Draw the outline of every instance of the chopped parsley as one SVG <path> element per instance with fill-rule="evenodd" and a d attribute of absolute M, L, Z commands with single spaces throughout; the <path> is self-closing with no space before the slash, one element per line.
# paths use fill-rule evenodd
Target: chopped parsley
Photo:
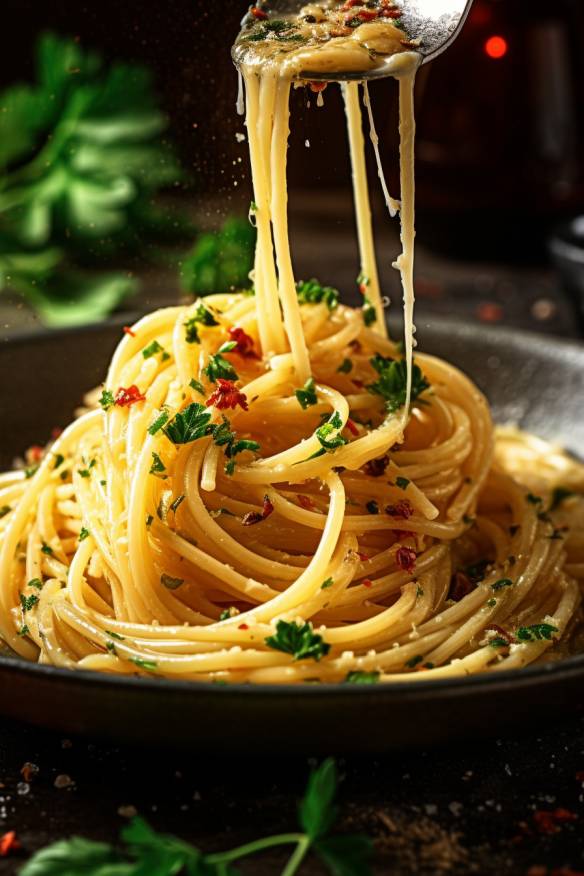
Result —
<path fill-rule="evenodd" d="M 193 378 L 189 383 L 189 387 L 193 389 L 201 395 L 205 396 L 205 390 L 203 384 L 199 381 Z"/>
<path fill-rule="evenodd" d="M 497 603 L 497 600 L 494 598 L 489 598 L 491 599 L 487 600 L 486 605 L 489 607 L 495 607 Z"/>
<path fill-rule="evenodd" d="M 296 26 L 287 20 L 281 19 L 273 19 L 275 20 L 263 21 L 261 24 L 254 32 L 244 37 L 241 41 L 250 42 L 260 42 L 271 38 L 281 42 L 297 42 L 301 43 L 306 42 L 306 38 L 297 32 Z"/>
<path fill-rule="evenodd" d="M 149 514 L 148 514 L 146 518 L 146 527 L 150 527 L 154 519 L 153 515 Z"/>
<path fill-rule="evenodd" d="M 298 300 L 300 304 L 312 304 L 325 303 L 329 310 L 332 311 L 336 309 L 339 303 L 339 291 L 334 288 L 322 285 L 318 280 L 314 278 L 308 281 L 301 281 L 296 284 Z"/>
<path fill-rule="evenodd" d="M 393 413 L 405 404 L 407 388 L 407 366 L 405 360 L 394 360 L 377 354 L 370 361 L 370 363 L 379 376 L 378 380 L 368 386 L 369 392 L 381 396 L 385 401 L 388 412 Z M 418 365 L 414 362 L 412 369 L 411 403 L 415 400 L 430 386 Z"/>
<path fill-rule="evenodd" d="M 327 589 L 333 586 L 335 580 L 331 577 L 326 578 L 321 585 L 320 589 Z"/>
<path fill-rule="evenodd" d="M 177 510 L 185 499 L 185 495 L 181 493 L 171 504 L 169 510 L 176 514 Z"/>
<path fill-rule="evenodd" d="M 515 635 L 518 641 L 525 642 L 532 642 L 538 640 L 551 640 L 553 637 L 553 633 L 558 632 L 558 628 L 548 623 L 541 623 L 528 626 L 522 626 L 516 630 Z"/>
<path fill-rule="evenodd" d="M 526 500 L 529 504 L 536 505 L 541 504 L 543 500 L 542 499 L 542 498 L 529 492 L 526 496 Z"/>
<path fill-rule="evenodd" d="M 342 373 L 346 374 L 350 373 L 353 367 L 352 361 L 348 358 L 344 358 L 340 365 L 337 369 L 337 373 Z"/>
<path fill-rule="evenodd" d="M 328 421 L 324 423 L 316 430 L 315 434 L 321 446 L 321 450 L 312 456 L 319 456 L 326 452 L 333 452 L 340 447 L 348 443 L 347 439 L 342 436 L 339 431 L 343 426 L 341 416 L 339 412 L 335 411 Z"/>
<path fill-rule="evenodd" d="M 80 531 L 79 536 L 78 538 L 79 542 L 83 541 L 89 537 L 90 533 L 90 532 L 87 528 L 83 527 L 82 527 Z"/>
<path fill-rule="evenodd" d="M 56 454 L 55 457 L 53 468 L 55 470 L 59 468 L 63 463 L 65 459 L 64 455 L 60 454 Z"/>
<path fill-rule="evenodd" d="M 198 324 L 210 327 L 219 325 L 210 310 L 208 310 L 204 303 L 200 302 L 197 307 L 194 314 L 184 324 L 186 329 L 185 336 L 185 341 L 190 344 L 195 343 L 200 343 L 200 338 L 198 332 Z"/>
<path fill-rule="evenodd" d="M 277 623 L 276 634 L 266 638 L 265 643 L 272 648 L 293 655 L 294 660 L 314 659 L 318 662 L 322 657 L 327 655 L 330 650 L 330 645 L 324 641 L 320 635 L 313 632 L 312 623 L 300 624 L 281 620 Z"/>
<path fill-rule="evenodd" d="M 151 424 L 148 428 L 148 433 L 153 436 L 168 422 L 169 416 L 167 412 L 163 411 Z"/>
<path fill-rule="evenodd" d="M 377 314 L 374 306 L 370 299 L 365 295 L 363 304 L 362 309 L 363 320 L 366 327 L 370 326 L 377 321 Z"/>
<path fill-rule="evenodd" d="M 553 491 L 551 497 L 550 505 L 548 510 L 552 511 L 556 510 L 563 501 L 571 496 L 575 495 L 573 491 L 561 486 L 557 486 Z"/>
<path fill-rule="evenodd" d="M 405 666 L 409 668 L 415 668 L 418 664 L 422 662 L 424 658 L 422 655 L 417 655 L 406 661 Z"/>
<path fill-rule="evenodd" d="M 238 375 L 229 361 L 221 354 L 230 352 L 237 346 L 236 342 L 231 341 L 223 344 L 219 349 L 217 353 L 210 356 L 207 366 L 203 370 L 211 382 L 216 383 L 218 378 L 233 381 L 238 380 Z"/>
<path fill-rule="evenodd" d="M 158 666 L 157 662 L 152 660 L 146 660 L 138 657 L 136 658 L 131 658 L 131 662 L 133 662 L 136 666 L 145 670 L 152 671 L 157 670 Z"/>
<path fill-rule="evenodd" d="M 113 631 L 109 630 L 105 630 L 105 633 L 111 637 L 112 638 L 116 640 L 122 641 L 126 638 Z"/>
<path fill-rule="evenodd" d="M 300 389 L 295 390 L 295 395 L 302 409 L 305 410 L 309 407 L 317 404 L 317 398 L 314 378 L 310 377 L 305 383 L 303 387 Z"/>
<path fill-rule="evenodd" d="M 37 605 L 39 601 L 39 597 L 35 595 L 26 596 L 25 594 L 21 593 L 19 595 L 21 607 L 23 612 L 30 611 L 33 607 Z"/>
<path fill-rule="evenodd" d="M 155 340 L 141 351 L 144 359 L 148 359 L 160 353 L 162 354 L 162 362 L 170 358 L 169 354 L 167 353 L 157 340 Z"/>
<path fill-rule="evenodd" d="M 42 542 L 41 551 L 43 554 L 51 556 L 53 555 L 53 550 L 46 542 Z"/>
<path fill-rule="evenodd" d="M 191 403 L 184 411 L 177 413 L 173 419 L 163 427 L 163 431 L 170 441 L 176 444 L 185 444 L 190 443 L 208 434 L 209 422 L 211 418 L 211 414 L 199 403 Z"/>
<path fill-rule="evenodd" d="M 163 572 L 160 577 L 160 581 L 165 588 L 171 590 L 176 590 L 184 584 L 184 579 L 176 577 L 173 577 Z"/>
<path fill-rule="evenodd" d="M 114 394 L 110 391 L 104 389 L 100 398 L 99 403 L 105 412 L 115 404 L 115 399 Z"/>
<path fill-rule="evenodd" d="M 11 510 L 12 510 L 10 505 L 4 504 L 6 505 L 0 506 L 0 519 L 4 517 L 9 514 Z"/>
<path fill-rule="evenodd" d="M 356 684 L 373 684 L 379 682 L 380 672 L 378 671 L 359 671 L 355 670 L 348 673 L 345 679 L 345 683 Z"/>
<path fill-rule="evenodd" d="M 17 634 L 19 637 L 23 637 L 29 634 L 30 632 L 29 626 L 25 624 L 24 623 L 18 631 L 17 630 Z"/>
<path fill-rule="evenodd" d="M 24 469 L 25 479 L 29 479 L 33 477 L 36 473 L 40 467 L 40 463 L 37 463 L 27 467 Z"/>
<path fill-rule="evenodd" d="M 410 480 L 406 478 L 399 476 L 398 475 L 395 482 L 397 487 L 403 490 L 406 490 L 410 482 Z"/>
<path fill-rule="evenodd" d="M 513 586 L 513 581 L 507 578 L 503 578 L 498 580 L 491 585 L 491 589 L 495 592 L 505 587 Z"/>
<path fill-rule="evenodd" d="M 489 641 L 489 646 L 494 648 L 509 647 L 509 642 L 502 637 L 498 636 Z"/>
<path fill-rule="evenodd" d="M 371 500 L 366 503 L 366 508 L 369 514 L 373 514 L 374 515 L 379 514 L 379 507 L 378 502 L 374 500 Z"/>
<path fill-rule="evenodd" d="M 153 475 L 157 476 L 162 473 L 166 472 L 166 467 L 160 457 L 156 452 L 152 452 L 152 464 L 149 473 Z"/>
<path fill-rule="evenodd" d="M 28 586 L 40 590 L 43 588 L 43 582 L 38 578 L 34 578 L 28 581 Z"/>

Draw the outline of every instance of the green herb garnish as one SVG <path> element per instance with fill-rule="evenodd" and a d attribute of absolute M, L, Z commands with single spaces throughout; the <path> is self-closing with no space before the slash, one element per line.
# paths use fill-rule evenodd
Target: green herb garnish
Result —
<path fill-rule="evenodd" d="M 550 504 L 548 511 L 552 512 L 558 508 L 561 503 L 566 499 L 576 494 L 572 490 L 558 485 L 552 492 Z"/>
<path fill-rule="evenodd" d="M 173 577 L 163 572 L 160 577 L 161 582 L 163 586 L 167 589 L 172 590 L 176 590 L 184 584 L 184 579 L 176 577 Z"/>
<path fill-rule="evenodd" d="M 387 411 L 393 413 L 405 405 L 407 388 L 407 366 L 405 360 L 394 360 L 377 354 L 369 361 L 379 376 L 378 380 L 367 387 L 370 392 L 380 396 L 385 400 Z M 412 369 L 411 403 L 415 401 L 430 386 L 418 365 L 414 362 Z"/>
<path fill-rule="evenodd" d="M 399 476 L 398 475 L 395 482 L 397 487 L 403 490 L 406 490 L 410 482 L 410 480 L 406 478 Z"/>
<path fill-rule="evenodd" d="M 0 506 L 0 519 L 1 519 L 10 513 L 12 507 L 6 504 L 2 506 Z"/>
<path fill-rule="evenodd" d="M 153 436 L 168 422 L 169 416 L 167 412 L 163 411 L 151 424 L 148 428 L 148 433 Z"/>
<path fill-rule="evenodd" d="M 236 381 L 239 377 L 230 362 L 224 358 L 223 353 L 230 352 L 237 346 L 236 342 L 227 342 L 222 345 L 216 354 L 210 356 L 207 366 L 203 370 L 211 382 L 216 383 L 219 378 L 232 381 Z"/>
<path fill-rule="evenodd" d="M 507 578 L 503 578 L 498 580 L 491 585 L 491 589 L 495 592 L 505 587 L 509 587 L 513 585 L 513 581 Z"/>
<path fill-rule="evenodd" d="M 378 682 L 380 677 L 380 671 L 359 671 L 355 670 L 348 673 L 345 679 L 345 683 L 358 684 L 373 684 Z"/>
<path fill-rule="evenodd" d="M 547 623 L 541 623 L 528 626 L 523 626 L 517 629 L 515 633 L 516 638 L 520 641 L 527 642 L 538 640 L 551 640 L 553 637 L 553 633 L 558 632 L 558 628 Z"/>
<path fill-rule="evenodd" d="M 302 409 L 305 410 L 309 407 L 317 404 L 317 398 L 314 378 L 310 377 L 305 383 L 303 387 L 300 389 L 295 390 L 295 395 Z"/>
<path fill-rule="evenodd" d="M 333 586 L 335 580 L 331 577 L 329 577 L 323 581 L 320 587 L 320 589 L 327 589 Z"/>
<path fill-rule="evenodd" d="M 422 655 L 416 655 L 406 661 L 405 666 L 409 668 L 415 668 L 418 664 L 422 662 L 424 658 Z"/>
<path fill-rule="evenodd" d="M 198 324 L 210 327 L 220 325 L 211 312 L 201 301 L 197 307 L 194 313 L 184 324 L 186 329 L 185 336 L 186 342 L 190 344 L 195 343 L 200 343 L 200 338 L 198 332 Z"/>
<path fill-rule="evenodd" d="M 325 303 L 329 310 L 332 311 L 338 307 L 339 301 L 339 291 L 331 287 L 324 286 L 314 278 L 308 281 L 301 281 L 296 284 L 298 300 L 300 304 L 310 304 Z"/>
<path fill-rule="evenodd" d="M 149 473 L 156 476 L 162 473 L 166 472 L 166 466 L 162 461 L 160 457 L 156 452 L 152 452 L 152 463 L 150 468 Z"/>
<path fill-rule="evenodd" d="M 157 661 L 148 660 L 140 658 L 131 658 L 131 662 L 140 668 L 150 671 L 155 671 L 158 667 Z"/>
<path fill-rule="evenodd" d="M 205 390 L 203 384 L 199 381 L 193 378 L 189 383 L 189 387 L 193 389 L 201 395 L 205 397 Z"/>
<path fill-rule="evenodd" d="M 87 528 L 83 527 L 82 527 L 80 531 L 79 536 L 78 538 L 79 542 L 83 541 L 89 537 L 90 533 L 90 532 Z"/>
<path fill-rule="evenodd" d="M 370 326 L 377 321 L 377 314 L 374 306 L 370 299 L 365 295 L 364 298 L 362 309 L 363 320 L 366 327 Z"/>
<path fill-rule="evenodd" d="M 288 622 L 281 620 L 277 623 L 275 635 L 270 636 L 265 639 L 266 644 L 272 648 L 293 655 L 294 660 L 314 659 L 318 661 L 330 651 L 330 645 L 324 641 L 320 635 L 313 632 L 312 624 L 306 623 L 302 625 L 295 622 Z"/>
<path fill-rule="evenodd" d="M 33 607 L 37 605 L 39 601 L 39 597 L 35 595 L 26 596 L 26 595 L 20 592 L 19 597 L 23 613 L 24 612 L 30 611 Z"/>
<path fill-rule="evenodd" d="M 185 444 L 190 443 L 203 437 L 208 434 L 208 429 L 211 415 L 201 403 L 191 403 L 184 411 L 177 413 L 173 419 L 163 427 L 164 434 L 175 444 Z"/>
<path fill-rule="evenodd" d="M 344 358 L 341 364 L 337 369 L 337 373 L 342 373 L 347 374 L 351 372 L 353 367 L 352 360 L 348 358 Z"/>
<path fill-rule="evenodd" d="M 107 411 L 115 404 L 115 400 L 114 395 L 111 391 L 104 389 L 100 398 L 99 403 L 103 409 Z"/>

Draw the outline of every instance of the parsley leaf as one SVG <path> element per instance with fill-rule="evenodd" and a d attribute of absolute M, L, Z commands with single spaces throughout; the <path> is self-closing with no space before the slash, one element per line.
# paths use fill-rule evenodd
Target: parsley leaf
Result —
<path fill-rule="evenodd" d="M 166 467 L 160 457 L 156 452 L 152 452 L 152 464 L 149 473 L 153 475 L 157 475 L 166 472 Z"/>
<path fill-rule="evenodd" d="M 305 383 L 303 387 L 300 389 L 295 390 L 295 395 L 302 409 L 305 410 L 309 407 L 317 404 L 317 398 L 314 378 L 310 377 Z"/>
<path fill-rule="evenodd" d="M 190 443 L 208 434 L 208 430 L 211 414 L 199 403 L 191 403 L 184 411 L 177 413 L 173 419 L 163 427 L 164 434 L 175 444 L 185 444 Z"/>
<path fill-rule="evenodd" d="M 78 837 L 59 841 L 37 852 L 24 866 L 20 872 L 20 876 L 82 876 L 82 874 L 100 874 L 115 873 L 117 868 L 121 876 L 126 876 L 121 867 L 120 859 L 112 846 Z M 130 876 L 131 871 L 127 870 L 127 876 Z"/>
<path fill-rule="evenodd" d="M 366 296 L 364 296 L 364 302 L 362 308 L 363 320 L 366 327 L 370 326 L 377 321 L 377 314 L 375 308 L 370 299 Z"/>
<path fill-rule="evenodd" d="M 310 304 L 325 303 L 329 310 L 332 311 L 338 307 L 339 301 L 339 291 L 334 288 L 326 286 L 322 286 L 318 280 L 314 278 L 308 281 L 300 281 L 296 285 L 298 300 L 300 304 Z"/>
<path fill-rule="evenodd" d="M 562 486 L 558 486 L 553 490 L 551 498 L 550 505 L 548 511 L 552 512 L 557 509 L 562 502 L 566 499 L 574 495 L 575 495 L 573 491 Z"/>
<path fill-rule="evenodd" d="M 381 396 L 385 401 L 388 412 L 393 413 L 405 404 L 407 387 L 407 367 L 405 359 L 395 360 L 377 354 L 369 361 L 379 376 L 378 380 L 368 386 L 369 392 Z M 414 363 L 412 370 L 412 378 L 411 401 L 415 400 L 430 386 L 418 365 Z"/>
<path fill-rule="evenodd" d="M 348 358 L 344 358 L 341 364 L 337 369 L 337 373 L 342 373 L 346 374 L 350 373 L 353 367 L 352 361 Z"/>
<path fill-rule="evenodd" d="M 329 420 L 317 429 L 315 434 L 324 451 L 331 452 L 348 443 L 347 439 L 340 434 L 338 430 L 342 429 L 342 419 L 338 411 L 335 411 Z M 319 456 L 322 451 L 318 451 Z M 336 431 L 337 435 L 333 435 Z"/>
<path fill-rule="evenodd" d="M 99 400 L 99 404 L 101 405 L 102 409 L 106 411 L 110 408 L 115 404 L 115 400 L 114 395 L 111 391 L 103 389 L 101 396 Z"/>
<path fill-rule="evenodd" d="M 370 872 L 369 860 L 373 853 L 373 846 L 368 837 L 356 835 L 352 836 L 340 836 L 327 837 L 319 840 L 315 843 L 315 850 L 317 854 L 327 866 L 332 876 L 368 876 Z"/>
<path fill-rule="evenodd" d="M 4 517 L 9 514 L 11 510 L 12 510 L 10 505 L 4 504 L 6 505 L 0 506 L 0 519 Z"/>
<path fill-rule="evenodd" d="M 170 576 L 164 572 L 160 577 L 161 582 L 163 586 L 167 589 L 172 590 L 176 590 L 184 584 L 184 579 Z"/>
<path fill-rule="evenodd" d="M 233 381 L 238 380 L 238 375 L 229 361 L 225 359 L 222 353 L 231 351 L 238 345 L 234 342 L 227 342 L 221 346 L 216 354 L 210 356 L 207 366 L 203 370 L 211 382 L 216 383 L 218 378 Z"/>
<path fill-rule="evenodd" d="M 190 344 L 195 343 L 200 343 L 200 339 L 198 331 L 198 324 L 210 327 L 219 325 L 210 310 L 206 307 L 204 303 L 200 301 L 194 313 L 184 324 L 186 329 L 185 336 L 186 342 Z"/>
<path fill-rule="evenodd" d="M 332 758 L 328 758 L 316 769 L 311 772 L 305 793 L 299 808 L 299 821 L 304 831 L 312 841 L 325 835 L 329 831 L 337 816 L 337 809 L 334 803 L 338 782 L 338 776 L 335 762 Z"/>
<path fill-rule="evenodd" d="M 151 424 L 148 428 L 148 433 L 153 436 L 168 422 L 169 416 L 167 412 L 163 411 Z"/>
<path fill-rule="evenodd" d="M 39 601 L 39 597 L 33 594 L 29 596 L 27 596 L 21 592 L 19 595 L 20 602 L 23 612 L 27 612 L 37 605 Z"/>
<path fill-rule="evenodd" d="M 329 577 L 323 581 L 321 585 L 320 589 L 327 589 L 333 586 L 335 580 L 331 577 Z"/>
<path fill-rule="evenodd" d="M 491 589 L 495 592 L 505 587 L 513 586 L 513 580 L 506 578 L 495 581 L 491 586 Z"/>
<path fill-rule="evenodd" d="M 395 481 L 397 487 L 403 490 L 406 490 L 410 482 L 410 480 L 406 478 L 399 476 L 398 476 Z"/>
<path fill-rule="evenodd" d="M 90 536 L 90 532 L 86 527 L 82 527 L 79 534 L 78 538 L 79 542 L 83 541 Z"/>
<path fill-rule="evenodd" d="M 189 383 L 189 387 L 193 389 L 201 395 L 205 397 L 205 390 L 203 384 L 199 381 L 193 378 Z"/>
<path fill-rule="evenodd" d="M 142 354 L 145 360 L 151 358 L 161 352 L 163 361 L 164 361 L 164 357 L 169 358 L 168 354 L 166 353 L 164 349 L 157 340 L 153 340 L 149 345 L 142 350 Z"/>
<path fill-rule="evenodd" d="M 330 651 L 330 645 L 324 641 L 320 635 L 313 632 L 312 624 L 308 623 L 300 624 L 281 620 L 277 623 L 276 634 L 266 638 L 265 643 L 272 648 L 293 655 L 294 660 L 314 659 L 318 661 Z"/>

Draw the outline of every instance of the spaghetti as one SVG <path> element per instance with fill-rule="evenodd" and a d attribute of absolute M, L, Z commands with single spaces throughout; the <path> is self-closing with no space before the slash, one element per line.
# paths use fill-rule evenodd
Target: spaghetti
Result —
<path fill-rule="evenodd" d="M 406 323 L 405 349 L 387 337 L 376 268 L 366 185 L 358 85 L 344 86 L 352 158 L 364 308 L 342 306 L 335 289 L 295 281 L 287 235 L 286 176 L 290 75 L 278 65 L 243 65 L 258 242 L 254 270 L 254 292 L 211 296 L 186 307 L 166 308 L 143 318 L 126 333 L 114 354 L 104 387 L 91 395 L 83 413 L 39 456 L 38 470 L 0 475 L 0 632 L 7 645 L 22 657 L 63 667 L 219 682 L 365 682 L 437 678 L 515 668 L 564 651 L 579 615 L 584 558 L 584 469 L 544 443 L 508 429 L 496 437 L 485 398 L 465 375 L 440 359 L 420 354 L 413 362 L 413 78 L 417 60 L 404 51 L 395 72 L 400 77 L 402 254 L 395 263 L 402 274 Z"/>

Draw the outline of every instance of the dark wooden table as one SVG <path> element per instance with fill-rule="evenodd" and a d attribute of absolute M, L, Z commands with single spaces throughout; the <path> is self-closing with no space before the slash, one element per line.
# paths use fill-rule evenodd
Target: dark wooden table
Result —
<path fill-rule="evenodd" d="M 568 876 L 584 869 L 584 717 L 540 729 L 546 703 L 542 703 L 540 712 L 512 738 L 464 742 L 442 749 L 338 760 L 342 776 L 340 831 L 362 831 L 374 838 L 376 853 L 375 874 L 414 874 L 522 874 Z M 1 874 L 15 874 L 28 853 L 54 840 L 77 833 L 96 839 L 114 841 L 122 824 L 136 810 L 157 828 L 185 838 L 207 851 L 224 849 L 269 834 L 295 829 L 295 809 L 309 769 L 309 758 L 261 757 L 261 739 L 243 758 L 226 752 L 211 757 L 194 742 L 191 753 L 110 746 L 95 740 L 63 737 L 4 721 L 0 723 L 0 821 L 1 830 L 16 829 L 23 846 L 22 853 L 0 862 Z M 280 873 L 284 858 L 276 854 L 254 859 L 245 873 L 261 876 Z M 39 768 L 35 777 L 25 784 L 20 770 L 27 761 Z M 310 860 L 300 872 L 305 876 L 323 872 Z M 541 814 L 563 812 L 559 820 Z M 366 733 L 368 728 L 355 727 L 355 734 Z"/>

